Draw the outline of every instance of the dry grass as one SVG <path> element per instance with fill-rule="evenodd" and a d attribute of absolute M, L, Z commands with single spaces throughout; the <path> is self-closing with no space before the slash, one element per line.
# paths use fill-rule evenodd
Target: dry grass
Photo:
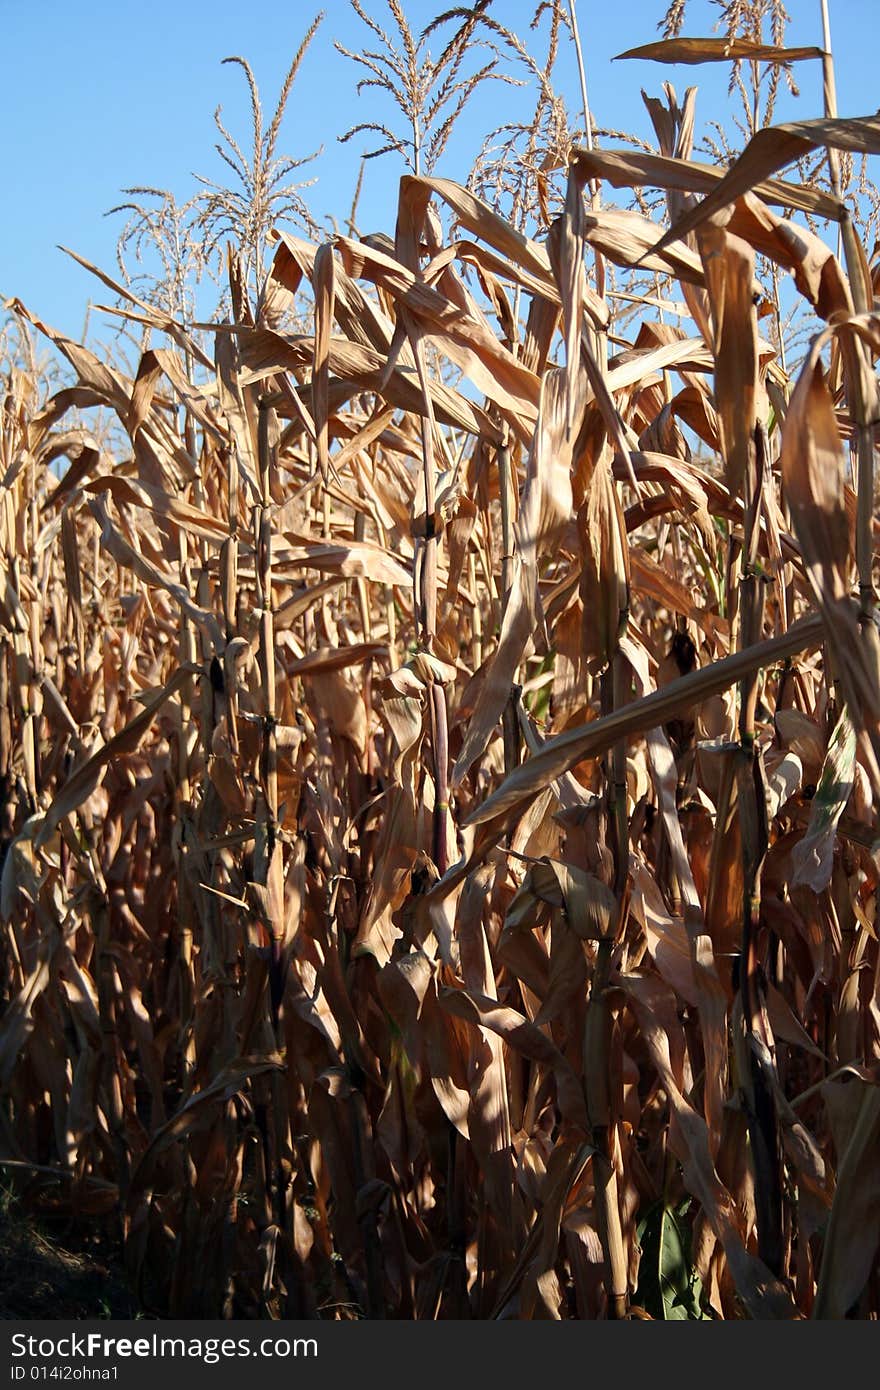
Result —
<path fill-rule="evenodd" d="M 835 117 L 757 130 L 726 175 L 692 160 L 693 104 L 650 99 L 659 153 L 571 148 L 561 175 L 549 159 L 536 194 L 517 193 L 512 135 L 502 166 L 512 221 L 461 185 L 430 175 L 401 179 L 395 240 L 338 235 L 318 245 L 278 226 L 267 277 L 248 292 L 264 253 L 259 212 L 229 270 L 234 321 L 214 328 L 207 353 L 184 322 L 103 277 L 155 339 L 130 375 L 13 306 L 67 361 L 70 381 L 42 399 L 33 362 L 7 375 L 0 461 L 0 768 L 3 814 L 0 1154 L 34 1201 L 47 1192 L 78 1220 L 117 1223 L 135 1296 L 159 1316 L 465 1318 L 878 1316 L 879 956 L 876 929 L 880 732 L 873 464 L 880 334 L 872 270 L 841 190 L 785 182 L 785 166 L 816 151 L 877 152 L 880 122 Z M 789 272 L 818 328 L 801 365 L 790 371 L 781 353 L 778 275 Z M 606 182 L 665 194 L 667 228 L 603 202 Z M 809 228 L 791 211 L 839 219 L 843 257 Z M 100 406 L 116 430 L 96 438 L 68 413 Z M 621 302 L 607 292 L 635 267 L 651 289 Z M 760 42 L 752 6 L 741 6 L 741 44 Z M 255 116 L 255 161 L 279 159 Z M 454 45 L 440 78 L 468 82 Z M 411 140 L 431 128 L 419 87 Z M 686 329 L 669 326 L 668 303 L 687 306 Z M 413 82 L 426 60 L 411 35 Z M 554 5 L 554 44 L 570 12 Z"/>
<path fill-rule="evenodd" d="M 47 1215 L 37 1224 L 5 1190 L 0 1191 L 0 1320 L 43 1318 L 130 1318 L 138 1315 L 127 1286 L 118 1249 L 112 1250 L 107 1233 L 93 1228 L 78 1234 L 71 1230 L 70 1216 L 64 1214 L 53 1223 Z"/>

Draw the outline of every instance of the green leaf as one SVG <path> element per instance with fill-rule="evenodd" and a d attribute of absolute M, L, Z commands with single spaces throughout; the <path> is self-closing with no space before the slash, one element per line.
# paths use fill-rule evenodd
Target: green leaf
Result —
<path fill-rule="evenodd" d="M 706 1320 L 701 1307 L 702 1284 L 692 1264 L 690 1231 L 685 1219 L 691 1198 L 685 1198 L 676 1208 L 661 1201 L 650 1208 L 638 1226 L 638 1238 L 642 1248 L 638 1287 L 634 1300 L 657 1320 Z"/>

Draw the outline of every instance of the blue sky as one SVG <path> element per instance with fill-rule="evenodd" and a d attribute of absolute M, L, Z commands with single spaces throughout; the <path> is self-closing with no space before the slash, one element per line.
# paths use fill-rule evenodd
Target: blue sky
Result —
<path fill-rule="evenodd" d="M 121 220 L 102 217 L 130 183 L 166 186 L 181 200 L 194 192 L 193 171 L 221 179 L 224 168 L 214 150 L 213 110 L 220 102 L 227 127 L 247 141 L 249 113 L 242 72 L 220 61 L 233 53 L 249 59 L 270 114 L 293 53 L 320 4 L 244 5 L 238 0 L 80 0 L 0 0 L 0 40 L 5 60 L 0 95 L 0 126 L 3 130 L 3 213 L 0 217 L 0 294 L 19 296 L 33 311 L 71 336 L 81 335 L 88 298 L 106 301 L 107 291 L 55 247 L 63 243 L 115 274 L 115 243 Z M 346 0 L 324 0 L 325 20 L 307 57 L 287 109 L 280 146 L 297 156 L 323 145 L 323 152 L 310 171 L 319 181 L 307 195 L 316 215 L 347 216 L 366 136 L 341 146 L 335 137 L 357 121 L 394 118 L 386 99 L 375 92 L 356 97 L 356 69 L 332 47 L 334 38 L 355 49 L 368 37 Z M 639 88 L 658 94 L 665 77 L 681 89 L 698 84 L 698 123 L 723 112 L 727 68 L 664 67 L 641 61 L 611 63 L 614 53 L 656 39 L 664 0 L 578 0 L 592 111 L 599 124 L 652 138 Z M 876 0 L 830 0 L 840 115 L 866 115 L 880 106 L 876 75 Z M 469 156 L 489 128 L 527 109 L 528 97 L 496 85 L 476 104 L 437 173 L 464 178 Z M 400 161 L 390 154 L 368 164 L 360 212 L 361 228 L 393 232 Z M 778 118 L 804 119 L 821 114 L 821 74 L 818 64 L 798 64 L 801 99 L 780 105 Z M 821 43 L 819 0 L 790 0 L 789 43 Z M 535 0 L 496 0 L 494 14 L 526 37 Z M 704 0 L 689 0 L 685 33 L 710 34 L 717 9 Z M 573 111 L 579 104 L 574 55 L 566 52 L 558 69 L 561 87 Z M 413 27 L 419 29 L 439 6 L 422 0 L 402 0 Z M 367 0 L 367 7 L 382 16 L 386 0 Z"/>

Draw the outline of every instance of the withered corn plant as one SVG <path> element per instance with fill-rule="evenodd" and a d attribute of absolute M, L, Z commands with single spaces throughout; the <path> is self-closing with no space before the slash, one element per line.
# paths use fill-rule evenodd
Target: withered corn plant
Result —
<path fill-rule="evenodd" d="M 232 319 L 200 339 L 176 316 L 102 277 L 152 339 L 131 376 L 12 305 L 67 360 L 70 382 L 41 396 L 27 365 L 9 363 L 0 435 L 0 777 L 2 785 L 0 1164 L 26 1200 L 121 1236 L 131 1283 L 145 1311 L 161 1316 L 360 1318 L 876 1318 L 880 1309 L 880 953 L 877 935 L 880 676 L 875 595 L 876 275 L 844 192 L 784 177 L 795 160 L 880 151 L 880 119 L 824 116 L 754 129 L 729 170 L 693 159 L 694 93 L 647 98 L 658 151 L 600 146 L 561 138 L 520 187 L 512 137 L 501 168 L 512 216 L 418 160 L 436 98 L 418 75 L 467 84 L 456 35 L 507 43 L 482 4 L 452 13 L 453 45 L 433 67 L 403 24 L 403 54 L 385 34 L 386 72 L 407 71 L 417 88 L 399 193 L 395 235 L 309 241 L 278 222 L 262 282 L 259 231 L 229 255 Z M 758 5 L 723 39 L 683 39 L 675 21 L 643 57 L 780 65 L 823 56 L 744 29 Z M 779 277 L 789 275 L 816 328 L 799 365 L 782 353 Z M 605 274 L 653 276 L 623 322 Z M 665 224 L 611 203 L 615 188 L 663 196 Z M 69 415 L 102 407 L 116 430 L 98 438 Z M 545 80 L 575 10 L 558 2 Z M 255 165 L 273 157 L 255 118 Z"/>

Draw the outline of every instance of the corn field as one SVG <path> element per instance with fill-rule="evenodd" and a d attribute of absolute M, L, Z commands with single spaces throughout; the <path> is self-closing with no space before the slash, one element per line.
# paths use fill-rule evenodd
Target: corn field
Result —
<path fill-rule="evenodd" d="M 0 507 L 0 855 L 0 1174 L 35 1211 L 63 1212 L 120 1242 L 130 1285 L 147 1316 L 329 1319 L 876 1318 L 880 1309 L 880 963 L 876 919 L 880 856 L 880 693 L 874 480 L 880 269 L 845 183 L 854 160 L 880 149 L 880 117 L 839 118 L 828 46 L 794 51 L 742 28 L 716 39 L 685 38 L 679 3 L 661 40 L 636 51 L 661 63 L 727 61 L 779 75 L 812 60 L 827 74 L 821 117 L 756 127 L 729 166 L 694 156 L 695 89 L 646 97 L 657 148 L 551 129 L 552 102 L 526 141 L 467 184 L 442 177 L 413 133 L 411 171 L 391 181 L 397 222 L 376 236 L 298 228 L 279 215 L 264 240 L 228 237 L 226 316 L 204 326 L 95 269 L 142 345 L 130 366 L 59 334 L 28 304 L 8 304 L 24 334 L 48 341 L 65 365 L 58 389 L 10 358 L 3 384 Z M 485 0 L 463 13 L 451 65 L 478 39 L 504 38 Z M 785 294 L 810 325 L 797 351 L 784 344 Z M 573 7 L 551 6 L 560 44 L 578 35 Z M 738 24 L 778 5 L 725 6 Z"/>

